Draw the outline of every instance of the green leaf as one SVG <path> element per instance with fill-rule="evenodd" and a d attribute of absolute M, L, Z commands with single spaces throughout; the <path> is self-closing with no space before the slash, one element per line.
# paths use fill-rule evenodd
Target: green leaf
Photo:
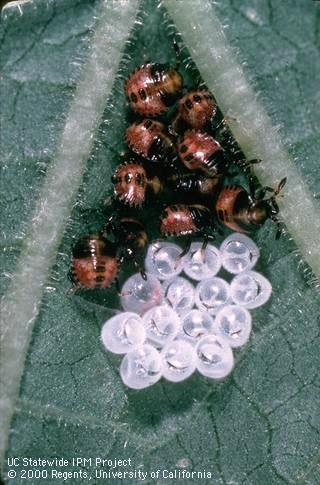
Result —
<path fill-rule="evenodd" d="M 103 351 L 99 339 L 101 325 L 117 302 L 115 293 L 100 295 L 84 292 L 71 296 L 67 294 L 70 249 L 76 237 L 103 222 L 99 211 L 88 221 L 88 210 L 95 211 L 110 193 L 109 177 L 117 163 L 117 152 L 125 147 L 122 137 L 128 121 L 122 82 L 118 79 L 106 106 L 76 203 L 66 228 L 34 328 L 12 426 L 7 457 L 62 458 L 69 460 L 76 457 L 93 458 L 80 467 L 58 467 L 59 471 L 81 470 L 95 476 L 95 457 L 133 460 L 128 470 L 140 469 L 147 472 L 180 468 L 190 472 L 211 472 L 212 479 L 183 479 L 181 483 L 233 483 L 238 484 L 319 483 L 319 438 L 320 426 L 319 403 L 319 295 L 300 269 L 296 246 L 288 235 L 275 243 L 273 224 L 267 224 L 256 237 L 262 253 L 258 268 L 273 282 L 273 296 L 268 304 L 253 312 L 254 330 L 249 345 L 237 353 L 236 367 L 231 377 L 218 384 L 195 375 L 180 385 L 161 382 L 143 391 L 130 391 L 122 384 L 118 374 L 119 358 Z M 22 4 L 22 15 L 15 9 L 3 11 L 0 37 L 3 76 L 1 80 L 2 131 L 1 136 L 2 168 L 2 230 L 5 236 L 1 245 L 2 293 L 8 290 L 37 199 L 60 137 L 91 38 L 90 28 L 94 27 L 97 2 L 69 0 Z M 319 123 L 319 64 L 316 60 L 319 46 L 319 9 L 317 2 L 232 0 L 217 4 L 216 9 L 226 29 L 227 40 L 237 47 L 249 80 L 262 99 L 274 125 L 281 125 L 280 134 L 313 193 L 319 194 L 320 184 L 317 160 L 319 144 L 316 128 Z M 155 2 L 150 0 L 143 3 L 144 15 L 127 50 L 129 62 L 121 71 L 122 77 L 147 58 L 159 62 L 174 62 L 174 52 L 162 8 L 155 9 Z M 176 480 L 152 480 L 149 475 L 146 483 L 172 483 Z M 95 480 L 90 483 L 117 483 L 114 479 Z M 24 482 L 18 476 L 7 481 L 13 485 Z M 63 479 L 50 478 L 46 483 L 63 483 Z M 88 478 L 80 478 L 69 483 L 88 483 Z M 137 483 L 134 479 L 126 478 L 123 483 Z M 28 483 L 46 482 L 33 478 Z M 190 86 L 193 76 L 185 76 Z"/>

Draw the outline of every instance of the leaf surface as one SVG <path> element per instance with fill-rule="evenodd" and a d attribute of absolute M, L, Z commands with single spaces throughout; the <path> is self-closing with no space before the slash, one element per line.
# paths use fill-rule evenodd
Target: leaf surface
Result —
<path fill-rule="evenodd" d="M 7 457 L 62 457 L 68 460 L 78 456 L 94 459 L 80 468 L 92 475 L 92 483 L 119 483 L 114 479 L 95 480 L 94 458 L 132 459 L 132 468 L 150 473 L 158 469 L 212 472 L 212 481 L 184 479 L 183 483 L 226 483 L 243 484 L 319 483 L 319 439 L 320 425 L 319 402 L 319 295 L 309 284 L 299 268 L 294 242 L 287 236 L 275 243 L 273 224 L 267 224 L 256 237 L 262 253 L 258 268 L 273 284 L 273 297 L 267 305 L 253 312 L 254 331 L 249 344 L 237 354 L 237 362 L 233 375 L 220 384 L 195 376 L 180 385 L 161 382 L 149 389 L 137 392 L 126 389 L 118 375 L 119 359 L 103 351 L 99 339 L 101 325 L 110 312 L 108 307 L 117 305 L 115 293 L 99 296 L 83 292 L 72 297 L 67 294 L 70 248 L 77 237 L 102 224 L 103 218 L 99 211 L 92 219 L 88 211 L 97 209 L 110 193 L 110 176 L 117 163 L 117 152 L 125 147 L 122 139 L 128 116 L 121 80 L 117 82 L 99 130 L 78 199 L 66 229 L 35 326 L 11 433 Z M 90 38 L 89 30 L 94 24 L 93 1 L 57 0 L 24 7 L 22 15 L 14 11 L 3 19 L 0 33 L 3 74 L 1 81 L 2 128 L 2 228 L 6 238 L 1 246 L 2 292 L 7 288 L 38 193 L 59 136 Z M 245 62 L 247 75 L 260 95 L 274 124 L 280 124 L 282 137 L 314 194 L 319 195 L 320 185 L 318 165 L 319 140 L 315 130 L 319 123 L 320 101 L 316 94 L 319 83 L 319 7 L 316 2 L 234 1 L 217 3 L 217 11 L 226 29 L 227 38 L 239 49 L 240 59 Z M 143 25 L 137 27 L 133 41 L 127 50 L 130 60 L 122 76 L 147 59 L 174 63 L 174 53 L 161 8 L 156 10 L 153 0 L 144 3 Z M 16 478 L 7 481 L 14 485 L 24 481 Z M 79 478 L 75 483 L 88 483 L 86 478 Z M 62 483 L 53 478 L 45 483 Z M 157 483 L 149 477 L 145 483 Z M 68 467 L 59 471 L 81 469 Z M 137 482 L 126 478 L 128 484 Z"/>

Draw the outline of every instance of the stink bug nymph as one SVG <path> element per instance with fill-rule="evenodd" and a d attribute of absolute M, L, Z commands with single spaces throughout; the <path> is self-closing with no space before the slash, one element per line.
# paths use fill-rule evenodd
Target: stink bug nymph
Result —
<path fill-rule="evenodd" d="M 192 205 L 180 204 L 176 204 L 166 208 L 163 213 L 160 219 L 160 231 L 163 236 L 181 236 L 190 235 L 198 233 L 206 233 L 213 224 L 213 217 L 211 211 L 205 206 L 197 204 Z"/>
<path fill-rule="evenodd" d="M 127 128 L 125 138 L 130 150 L 147 160 L 154 162 L 164 162 L 170 160 L 174 154 L 174 146 L 173 142 L 162 123 L 149 119 L 145 119 L 141 122 L 138 121 Z"/>
<path fill-rule="evenodd" d="M 148 63 L 140 66 L 129 76 L 125 84 L 125 93 L 133 110 L 143 116 L 149 116 L 153 117 L 165 113 L 174 103 L 180 95 L 183 87 L 183 79 L 180 73 L 174 68 L 166 64 Z"/>
<path fill-rule="evenodd" d="M 199 204 L 188 205 L 184 204 L 176 204 L 170 206 L 165 209 L 160 219 L 160 233 L 164 236 L 187 236 L 186 244 L 182 252 L 177 259 L 177 262 L 189 251 L 191 243 L 191 238 L 193 235 L 204 236 L 203 249 L 207 246 L 208 240 L 214 238 L 213 233 L 216 232 L 216 227 L 213 215 L 209 208 Z"/>
<path fill-rule="evenodd" d="M 223 188 L 216 202 L 215 208 L 217 216 L 220 222 L 231 229 L 238 232 L 247 233 L 262 226 L 267 219 L 271 219 L 277 224 L 278 228 L 276 238 L 279 238 L 282 232 L 280 222 L 277 217 L 279 209 L 276 199 L 277 196 L 284 186 L 286 182 L 286 178 L 282 179 L 276 189 L 269 187 L 259 187 L 257 188 L 252 178 L 250 180 L 250 194 L 242 186 L 228 186 Z M 272 192 L 271 197 L 265 199 L 266 192 Z"/>
<path fill-rule="evenodd" d="M 192 128 L 198 130 L 203 129 L 210 124 L 210 121 L 214 118 L 217 113 L 217 105 L 212 95 L 208 90 L 194 90 L 189 92 L 179 100 L 178 107 L 178 113 L 172 125 L 174 131 L 179 132 L 181 131 L 178 125 L 185 125 L 185 127 Z"/>
<path fill-rule="evenodd" d="M 157 194 L 162 191 L 163 188 L 162 183 L 159 177 L 148 175 L 146 169 L 138 162 L 133 161 L 131 162 L 126 162 L 118 166 L 115 172 L 111 178 L 111 180 L 114 185 L 114 198 L 129 206 L 138 207 L 142 206 L 148 196 Z"/>
<path fill-rule="evenodd" d="M 206 133 L 201 131 L 191 130 L 185 133 L 185 134 L 178 144 L 178 150 L 179 156 L 184 165 L 190 170 L 198 170 L 208 175 L 213 176 L 225 173 L 228 168 L 228 162 L 224 151 L 218 141 Z"/>
<path fill-rule="evenodd" d="M 108 288 L 116 279 L 118 273 L 120 261 L 116 253 L 116 245 L 102 236 L 97 234 L 81 237 L 74 247 L 72 253 L 72 260 L 71 271 L 72 279 L 76 287 L 82 287 L 87 289 Z"/>

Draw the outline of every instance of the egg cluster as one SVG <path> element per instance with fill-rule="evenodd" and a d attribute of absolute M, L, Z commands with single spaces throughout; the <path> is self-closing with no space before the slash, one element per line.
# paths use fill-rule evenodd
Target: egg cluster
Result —
<path fill-rule="evenodd" d="M 121 304 L 124 311 L 109 319 L 103 326 L 101 336 L 105 349 L 117 354 L 125 354 L 120 367 L 120 374 L 123 381 L 129 388 L 142 389 L 155 383 L 162 377 L 173 382 L 183 381 L 197 371 L 204 376 L 215 379 L 225 378 L 231 371 L 234 364 L 233 348 L 237 348 L 245 344 L 250 337 L 252 322 L 249 310 L 262 305 L 269 299 L 272 289 L 268 280 L 258 272 L 252 270 L 259 257 L 259 250 L 253 241 L 243 234 L 233 233 L 223 241 L 219 249 L 213 245 L 194 242 L 185 256 L 180 257 L 182 250 L 178 245 L 164 241 L 156 241 L 150 245 L 145 260 L 146 280 L 138 273 L 133 275 L 124 283 L 121 293 Z M 221 269 L 233 275 L 230 282 L 217 275 Z"/>

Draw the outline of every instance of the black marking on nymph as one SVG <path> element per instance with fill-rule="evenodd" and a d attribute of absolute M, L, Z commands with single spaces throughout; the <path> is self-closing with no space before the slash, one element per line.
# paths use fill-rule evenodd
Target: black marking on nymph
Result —
<path fill-rule="evenodd" d="M 143 101 L 146 100 L 147 96 L 145 91 L 142 87 L 138 92 L 140 97 Z"/>
<path fill-rule="evenodd" d="M 99 283 L 103 283 L 101 282 L 105 281 L 105 277 L 103 276 L 96 276 L 95 278 L 95 282 Z"/>
<path fill-rule="evenodd" d="M 106 271 L 106 269 L 104 265 L 100 265 L 95 268 L 95 272 L 99 272 L 102 273 Z"/>
<path fill-rule="evenodd" d="M 191 153 L 186 156 L 184 158 L 185 161 L 190 162 L 192 159 L 193 161 L 194 155 Z"/>

